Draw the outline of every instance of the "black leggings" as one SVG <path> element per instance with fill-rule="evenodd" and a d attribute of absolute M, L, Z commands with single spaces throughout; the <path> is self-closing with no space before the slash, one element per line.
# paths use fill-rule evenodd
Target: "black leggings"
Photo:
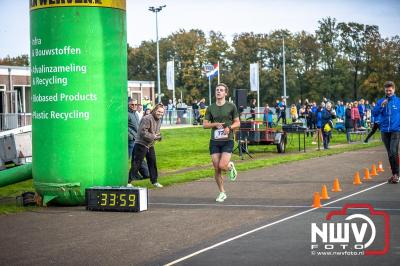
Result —
<path fill-rule="evenodd" d="M 370 132 L 366 138 L 364 142 L 368 142 L 369 138 L 371 138 L 376 132 L 378 128 L 379 130 L 379 125 L 378 123 L 374 123 L 373 126 L 372 130 Z"/>
<path fill-rule="evenodd" d="M 153 146 L 148 149 L 146 146 L 139 144 L 136 143 L 133 150 L 134 156 L 132 161 L 131 162 L 131 167 L 129 175 L 129 181 L 132 181 L 137 175 L 145 156 L 147 158 L 146 159 L 150 175 L 150 179 L 152 184 L 156 183 L 158 178 L 158 174 L 156 162 L 156 156 L 154 146 Z"/>

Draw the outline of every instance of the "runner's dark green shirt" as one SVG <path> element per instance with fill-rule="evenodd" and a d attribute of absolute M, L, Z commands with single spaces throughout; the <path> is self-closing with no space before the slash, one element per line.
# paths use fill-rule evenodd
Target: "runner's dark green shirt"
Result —
<path fill-rule="evenodd" d="M 205 115 L 205 119 L 212 123 L 224 123 L 224 127 L 228 127 L 232 125 L 235 118 L 238 118 L 239 116 L 236 106 L 230 102 L 225 102 L 225 105 L 219 106 L 215 103 L 211 104 L 207 109 Z M 212 128 L 211 133 L 211 140 L 233 140 L 234 136 L 232 130 L 229 134 L 229 136 L 225 136 L 220 132 L 215 132 L 219 130 L 215 129 L 217 128 Z"/>

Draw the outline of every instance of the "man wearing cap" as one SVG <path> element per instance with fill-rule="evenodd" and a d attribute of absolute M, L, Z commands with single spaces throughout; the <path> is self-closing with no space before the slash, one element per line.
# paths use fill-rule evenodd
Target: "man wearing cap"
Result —
<path fill-rule="evenodd" d="M 390 81 L 386 81 L 384 85 L 385 93 L 385 97 L 380 99 L 373 110 L 373 114 L 376 116 L 380 116 L 380 127 L 382 139 L 383 142 L 387 151 L 390 164 L 392 172 L 392 176 L 388 179 L 388 183 L 393 184 L 399 183 L 399 162 L 398 158 L 400 134 L 400 99 L 395 94 L 395 86 L 394 82 Z"/>

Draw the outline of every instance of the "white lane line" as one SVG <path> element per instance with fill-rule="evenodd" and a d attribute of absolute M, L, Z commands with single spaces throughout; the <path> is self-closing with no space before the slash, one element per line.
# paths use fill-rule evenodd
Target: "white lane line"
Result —
<path fill-rule="evenodd" d="M 318 209 L 319 208 L 313 208 L 290 216 L 274 222 L 265 225 L 254 229 L 223 241 L 195 252 L 183 257 L 166 264 L 164 265 L 167 266 L 174 265 L 178 263 L 183 261 L 200 254 L 230 242 L 261 230 L 274 225 L 294 218 Z M 362 193 L 373 189 L 381 186 L 388 183 L 388 182 L 384 182 L 365 189 L 343 197 L 328 203 L 321 205 L 323 206 L 327 206 L 337 202 Z"/>
<path fill-rule="evenodd" d="M 226 207 L 239 207 L 239 208 L 243 207 L 250 208 L 248 207 L 257 208 L 300 208 L 298 209 L 305 208 L 309 208 L 312 206 L 290 205 L 270 205 L 248 204 L 220 204 L 198 203 L 169 203 L 155 202 L 153 203 L 149 203 L 149 205 L 173 206 L 199 207 L 221 207 L 219 208 Z M 398 208 L 374 208 L 374 210 L 385 211 L 400 211 L 400 209 Z M 342 209 L 342 206 L 323 206 L 322 209 Z M 363 208 L 348 208 L 351 209 L 365 209 Z"/>
<path fill-rule="evenodd" d="M 219 204 L 195 203 L 194 204 L 190 203 L 149 203 L 150 205 L 154 205 L 173 206 L 199 206 L 226 207 L 251 207 L 270 208 L 309 208 L 312 206 L 303 206 L 285 205 L 280 206 L 278 205 L 268 205 L 248 204 Z"/>

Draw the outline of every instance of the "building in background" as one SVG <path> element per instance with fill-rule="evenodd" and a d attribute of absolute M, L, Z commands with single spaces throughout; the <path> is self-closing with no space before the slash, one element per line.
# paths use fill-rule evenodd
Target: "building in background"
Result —
<path fill-rule="evenodd" d="M 0 66 L 0 130 L 7 130 L 31 124 L 31 114 L 32 110 L 31 95 L 32 97 L 31 88 L 31 76 L 29 67 L 5 66 Z"/>
<path fill-rule="evenodd" d="M 31 76 L 29 67 L 5 66 L 0 66 L 0 113 L 31 113 L 32 108 L 31 101 Z"/>
<path fill-rule="evenodd" d="M 140 105 L 145 97 L 147 97 L 152 103 L 154 107 L 155 99 L 155 91 L 154 93 L 155 87 L 155 82 L 153 81 L 128 81 L 128 96 L 132 98 L 133 100 L 137 100 L 137 101 Z"/>

